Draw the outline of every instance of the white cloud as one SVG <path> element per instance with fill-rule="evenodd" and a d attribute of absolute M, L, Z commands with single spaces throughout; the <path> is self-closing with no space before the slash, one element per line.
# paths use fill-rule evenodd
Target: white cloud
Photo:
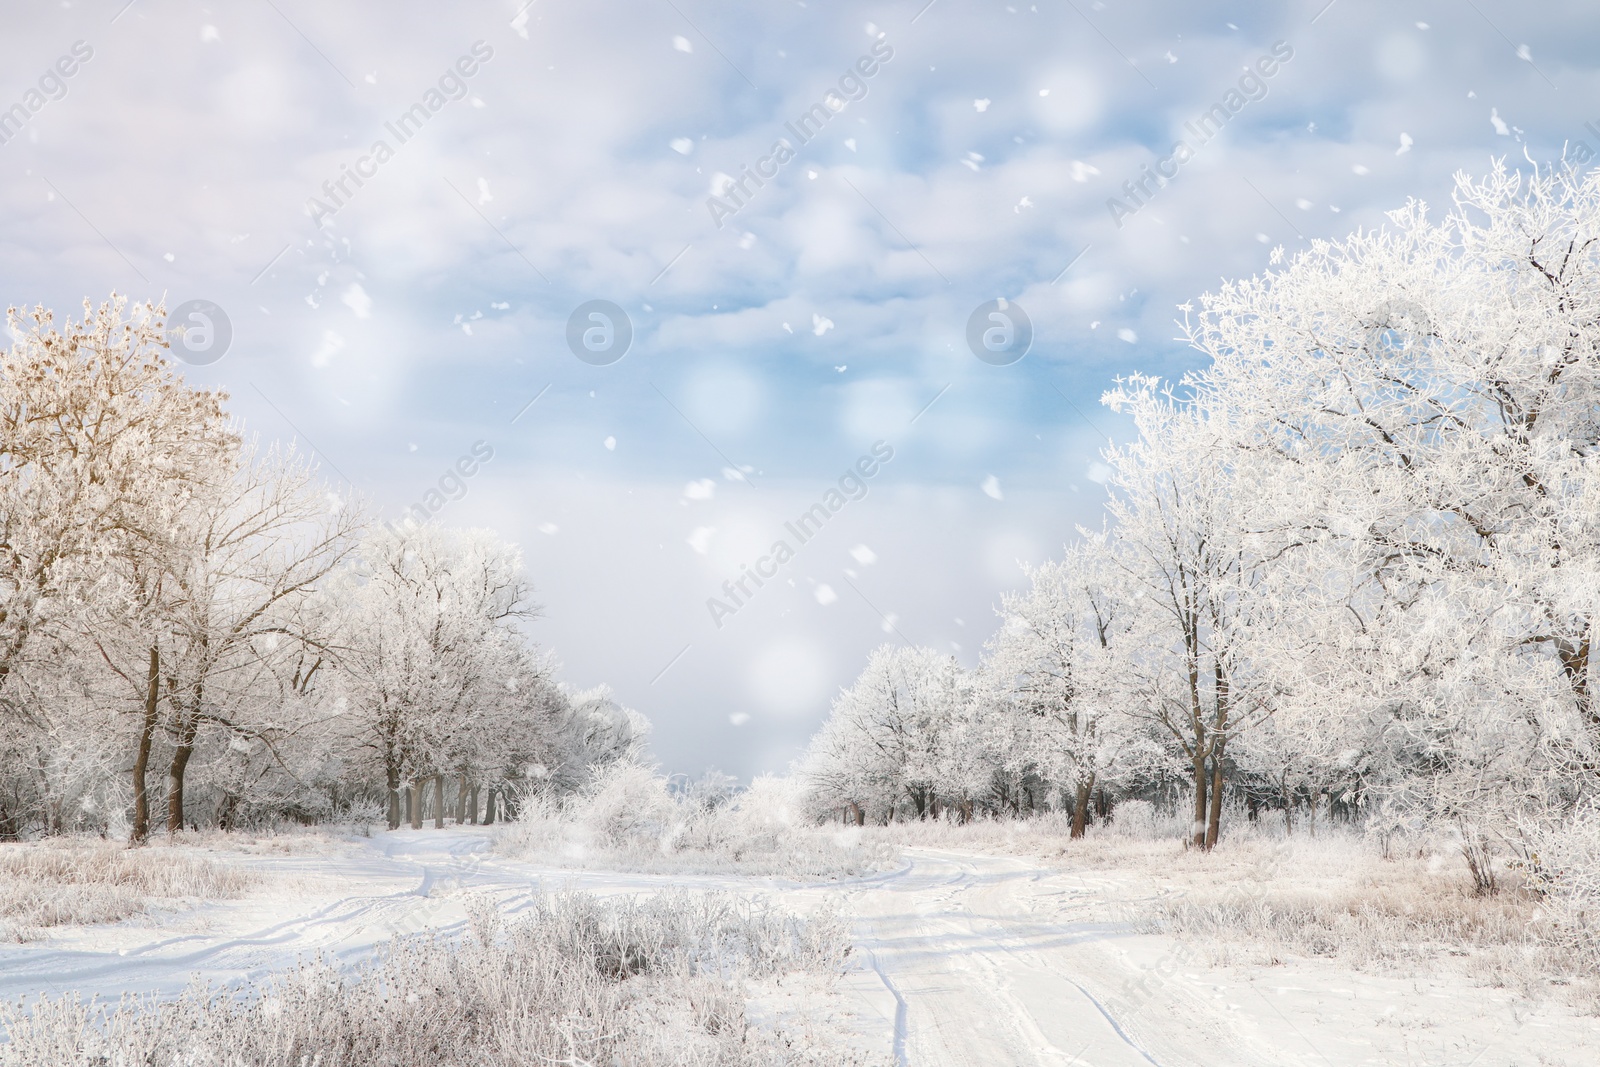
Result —
<path fill-rule="evenodd" d="M 1003 496 L 998 477 L 990 473 L 985 479 L 981 487 L 984 494 L 996 500 L 1002 500 Z"/>
<path fill-rule="evenodd" d="M 341 303 L 350 308 L 358 319 L 366 319 L 371 317 L 372 301 L 370 297 L 359 283 L 352 283 L 345 290 L 341 296 Z"/>
<path fill-rule="evenodd" d="M 711 539 L 715 533 L 715 528 L 707 526 L 699 526 L 694 529 L 685 541 L 697 554 L 708 555 Z"/>
<path fill-rule="evenodd" d="M 323 334 L 321 344 L 312 355 L 311 360 L 313 366 L 320 368 L 328 366 L 331 358 L 346 346 L 346 341 L 341 335 L 332 330 L 326 330 Z"/>

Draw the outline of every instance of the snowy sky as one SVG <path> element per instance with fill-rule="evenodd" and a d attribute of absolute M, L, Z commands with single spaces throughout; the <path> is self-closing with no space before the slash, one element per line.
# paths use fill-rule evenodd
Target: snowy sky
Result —
<path fill-rule="evenodd" d="M 1579 2 L 1132 3 L 1107 0 L 711 3 L 701 0 L 356 3 L 111 1 L 7 5 L 0 17 L 2 64 L 0 142 L 0 299 L 74 311 L 86 295 L 216 301 L 233 326 L 228 351 L 189 377 L 230 390 L 233 409 L 262 437 L 309 441 L 332 479 L 395 519 L 482 441 L 494 454 L 436 514 L 446 524 L 490 526 L 522 546 L 546 616 L 532 628 L 580 685 L 605 681 L 653 720 L 665 770 L 781 771 L 878 642 L 910 640 L 976 661 L 1000 593 L 1098 515 L 1097 448 L 1127 429 L 1096 402 L 1113 376 L 1137 369 L 1172 376 L 1191 364 L 1175 337 L 1175 307 L 1226 278 L 1262 270 L 1270 251 L 1371 226 L 1410 196 L 1443 203 L 1454 171 L 1600 150 L 1600 10 Z M 973 310 L 997 298 L 1016 303 L 1032 322 L 1032 349 L 1006 367 L 978 360 L 967 343 Z M 595 366 L 568 350 L 568 317 L 591 299 L 622 307 L 634 334 L 621 361 Z M 894 452 L 805 544 L 783 526 L 826 496 L 879 440 Z M 735 611 L 715 625 L 706 602 L 784 539 L 794 551 Z M 750 167 L 772 176 L 720 210 L 707 199 Z M 831 97 L 828 121 L 803 144 L 787 126 Z M 1164 163 L 1172 182 L 1134 201 L 1122 189 Z M 1194 134 L 1215 104 L 1230 115 L 1213 137 Z M 781 137 L 795 157 L 770 158 Z"/>

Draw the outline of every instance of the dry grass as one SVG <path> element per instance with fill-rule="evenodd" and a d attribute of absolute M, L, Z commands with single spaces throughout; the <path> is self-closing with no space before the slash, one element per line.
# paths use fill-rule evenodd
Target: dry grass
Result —
<path fill-rule="evenodd" d="M 1446 964 L 1477 981 L 1538 999 L 1558 989 L 1579 1009 L 1600 1013 L 1600 985 L 1581 959 L 1554 938 L 1549 910 L 1538 896 L 1515 884 L 1491 896 L 1477 895 L 1458 858 L 1426 850 L 1386 860 L 1359 838 L 1331 835 L 1315 840 L 1225 842 L 1209 855 L 1173 849 L 1166 858 L 1163 896 L 1138 908 L 1135 920 L 1144 930 L 1177 936 L 1210 965 L 1277 964 L 1291 957 L 1334 958 L 1360 969 L 1415 974 Z"/>
<path fill-rule="evenodd" d="M 493 1067 L 539 1063 L 779 1067 L 791 1064 L 863 1064 L 880 1062 L 851 1049 L 844 1035 L 813 1013 L 763 1026 L 751 1022 L 747 996 L 783 978 L 832 978 L 840 972 L 849 944 L 843 925 L 828 915 L 808 921 L 730 896 L 669 893 L 646 899 L 600 899 L 583 894 L 543 897 L 523 920 L 504 926 L 491 903 L 474 907 L 471 937 L 458 944 L 431 938 L 393 942 L 385 954 L 350 975 L 320 961 L 270 976 L 256 988 L 239 992 L 194 988 L 171 1002 L 125 1000 L 117 1007 L 98 1007 L 73 998 L 38 1002 L 30 1007 L 0 1007 L 0 1029 L 10 1037 L 0 1051 L 0 1067 L 76 1067 L 109 1063 L 249 1064 L 253 1067 L 369 1067 L 437 1067 L 445 1063 Z"/>
<path fill-rule="evenodd" d="M 259 880 L 255 873 L 202 854 L 191 847 L 162 843 L 136 849 L 120 844 L 92 838 L 53 838 L 41 842 L 0 845 L 0 938 L 17 941 L 34 940 L 49 926 L 107 924 L 145 912 L 151 905 L 173 905 L 239 897 Z"/>
<path fill-rule="evenodd" d="M 1139 862 L 1159 865 L 1167 893 L 1150 904 L 1147 922 L 1164 931 L 1204 937 L 1238 933 L 1281 952 L 1310 957 L 1337 956 L 1363 966 L 1465 953 L 1476 948 L 1528 944 L 1537 904 L 1531 897 L 1515 888 L 1490 897 L 1474 895 L 1467 873 L 1443 856 L 1415 855 L 1385 861 L 1357 837 L 1226 841 L 1209 854 L 1170 846 L 1153 854 L 1145 848 Z M 1119 851 L 1112 842 L 1100 841 L 1098 863 L 1113 859 Z"/>

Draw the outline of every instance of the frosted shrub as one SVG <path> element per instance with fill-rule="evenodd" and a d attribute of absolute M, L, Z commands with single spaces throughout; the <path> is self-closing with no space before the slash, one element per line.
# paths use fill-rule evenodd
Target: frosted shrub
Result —
<path fill-rule="evenodd" d="M 665 781 L 645 768 L 633 763 L 621 763 L 608 768 L 597 775 L 591 788 L 585 792 L 583 804 L 572 809 L 579 817 L 577 821 L 601 846 L 609 849 L 624 848 L 640 842 L 662 841 L 670 836 L 680 818 L 678 806 L 667 790 Z"/>
<path fill-rule="evenodd" d="M 1534 851 L 1524 866 L 1528 874 L 1530 887 L 1544 893 L 1548 924 L 1547 937 L 1563 950 L 1571 953 L 1591 971 L 1600 970 L 1600 804 L 1590 801 L 1557 826 L 1535 829 L 1528 833 Z"/>
<path fill-rule="evenodd" d="M 75 997 L 0 1008 L 0 1028 L 11 1040 L 0 1048 L 0 1067 L 88 1067 L 93 1064 L 169 1064 L 268 1067 L 369 1067 L 439 1067 L 444 1064 L 502 1067 L 535 1063 L 661 1065 L 766 1065 L 869 1062 L 850 1051 L 839 1032 L 812 1018 L 790 1031 L 784 1023 L 757 1027 L 747 1016 L 746 999 L 763 981 L 807 974 L 826 981 L 838 974 L 849 945 L 840 923 L 828 917 L 809 923 L 761 904 L 723 896 L 668 893 L 646 900 L 603 900 L 580 894 L 540 897 L 528 916 L 505 925 L 491 903 L 474 908 L 471 938 L 458 944 L 434 938 L 399 941 L 350 975 L 321 960 L 270 975 L 243 995 L 198 985 L 167 1003 L 126 997 L 118 1006 L 87 1005 Z"/>
<path fill-rule="evenodd" d="M 1157 813 L 1154 805 L 1148 801 L 1134 799 L 1122 801 L 1113 809 L 1110 828 L 1111 832 L 1119 836 L 1141 839 L 1150 839 L 1157 835 Z"/>
<path fill-rule="evenodd" d="M 731 794 L 690 789 L 675 797 L 663 779 L 634 764 L 618 764 L 598 772 L 584 791 L 563 799 L 527 804 L 520 819 L 502 832 L 495 845 L 499 851 L 522 858 L 620 869 L 807 877 L 849 875 L 891 867 L 898 851 L 881 841 L 868 840 L 858 831 L 818 827 L 804 817 L 800 789 L 792 779 L 758 777 L 747 790 Z"/>

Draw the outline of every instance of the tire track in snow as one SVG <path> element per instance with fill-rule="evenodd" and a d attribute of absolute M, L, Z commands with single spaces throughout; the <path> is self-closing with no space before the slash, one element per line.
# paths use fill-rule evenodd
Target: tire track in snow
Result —
<path fill-rule="evenodd" d="M 906 1051 L 908 1007 L 905 999 L 884 970 L 875 953 L 868 949 L 867 955 L 875 972 L 896 1003 L 894 1026 L 893 1050 L 896 1062 L 901 1067 L 908 1067 L 909 1063 Z"/>
<path fill-rule="evenodd" d="M 1092 1064 L 1096 1067 L 1161 1067 L 1167 1062 L 1200 1063 L 1213 1067 L 1246 1067 L 1266 1063 L 1238 1045 L 1238 1037 L 1184 981 L 1164 983 L 1156 999 L 1130 1005 L 1146 1022 L 1140 1027 L 1097 988 L 1135 985 L 1143 971 L 1123 952 L 1107 952 L 1113 940 L 1133 935 L 1129 927 L 1107 913 L 1128 888 L 1111 879 L 1075 875 L 1007 857 L 913 849 L 909 872 L 889 883 L 856 889 L 848 896 L 863 925 L 858 939 L 878 978 L 897 1000 L 894 1046 L 897 1063 L 929 1067 L 976 1064 Z"/>

